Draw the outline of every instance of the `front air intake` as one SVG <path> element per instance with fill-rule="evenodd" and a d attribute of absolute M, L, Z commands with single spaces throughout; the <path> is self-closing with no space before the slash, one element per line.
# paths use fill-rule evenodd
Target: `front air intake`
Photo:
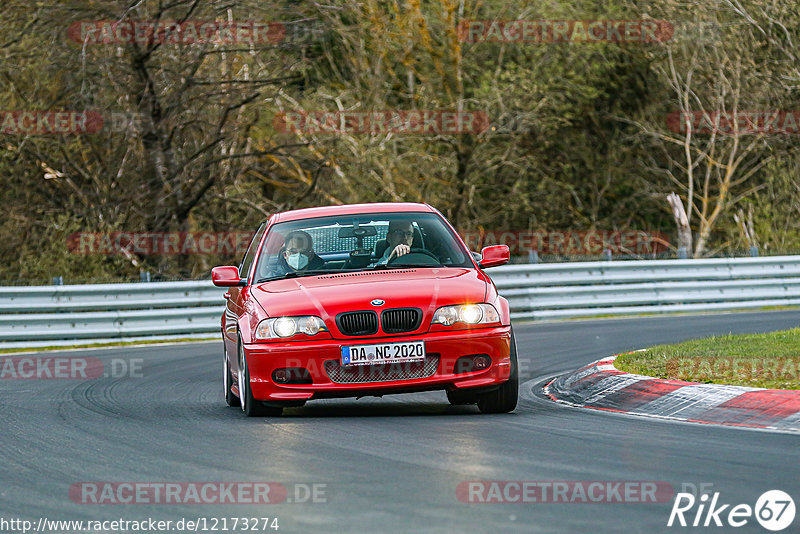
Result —
<path fill-rule="evenodd" d="M 378 317 L 376 312 L 372 311 L 358 311 L 354 312 L 348 312 L 339 314 L 336 318 L 336 324 L 342 334 L 348 336 L 358 336 L 371 335 L 377 333 L 378 329 Z"/>
<path fill-rule="evenodd" d="M 381 324 L 382 330 L 386 333 L 401 333 L 410 332 L 418 329 L 422 321 L 422 310 L 415 308 L 401 308 L 386 310 L 381 313 Z"/>

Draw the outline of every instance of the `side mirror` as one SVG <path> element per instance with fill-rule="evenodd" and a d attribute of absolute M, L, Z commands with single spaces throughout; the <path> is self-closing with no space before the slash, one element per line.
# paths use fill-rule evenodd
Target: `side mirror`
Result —
<path fill-rule="evenodd" d="M 238 267 L 234 266 L 221 266 L 212 268 L 212 281 L 215 286 L 222 287 L 234 287 L 246 284 L 246 279 L 241 279 L 239 274 Z"/>
<path fill-rule="evenodd" d="M 509 246 L 505 245 L 494 245 L 482 249 L 479 264 L 481 268 L 486 268 L 498 266 L 508 263 L 510 256 Z"/>

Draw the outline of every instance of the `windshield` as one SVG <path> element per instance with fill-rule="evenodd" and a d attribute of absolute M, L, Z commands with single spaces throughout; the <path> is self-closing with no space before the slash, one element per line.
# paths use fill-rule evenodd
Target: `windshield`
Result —
<path fill-rule="evenodd" d="M 414 267 L 474 267 L 466 251 L 447 224 L 435 213 L 398 213 L 350 215 L 299 220 L 275 224 L 269 230 L 255 273 L 256 283 L 279 278 L 344 271 Z"/>

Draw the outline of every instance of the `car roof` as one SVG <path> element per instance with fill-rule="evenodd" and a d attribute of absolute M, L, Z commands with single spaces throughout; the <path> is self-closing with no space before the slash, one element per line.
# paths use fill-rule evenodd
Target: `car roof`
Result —
<path fill-rule="evenodd" d="M 308 208 L 288 211 L 273 215 L 270 220 L 273 223 L 328 216 L 347 215 L 356 215 L 374 213 L 419 212 L 435 212 L 435 209 L 428 205 L 423 203 L 395 202 L 395 203 L 388 202 L 386 203 L 372 203 L 341 205 Z"/>

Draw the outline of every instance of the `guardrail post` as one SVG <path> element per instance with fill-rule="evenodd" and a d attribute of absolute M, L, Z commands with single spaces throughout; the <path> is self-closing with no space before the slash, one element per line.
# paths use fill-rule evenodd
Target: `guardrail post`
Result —
<path fill-rule="evenodd" d="M 528 263 L 531 264 L 538 264 L 539 262 L 538 251 L 530 249 L 528 255 Z"/>
<path fill-rule="evenodd" d="M 148 271 L 140 271 L 140 281 L 143 282 L 150 282 L 151 280 L 151 273 Z"/>
<path fill-rule="evenodd" d="M 758 247 L 754 245 L 750 247 L 750 256 L 753 257 L 757 257 L 759 256 L 759 252 Z"/>
<path fill-rule="evenodd" d="M 678 258 L 679 259 L 688 259 L 688 249 L 685 247 L 679 247 L 677 252 Z"/>
<path fill-rule="evenodd" d="M 612 253 L 611 249 L 605 249 L 603 252 L 603 260 L 606 261 L 612 261 Z"/>
<path fill-rule="evenodd" d="M 53 277 L 53 285 L 63 285 L 63 276 L 55 276 L 57 277 Z"/>

